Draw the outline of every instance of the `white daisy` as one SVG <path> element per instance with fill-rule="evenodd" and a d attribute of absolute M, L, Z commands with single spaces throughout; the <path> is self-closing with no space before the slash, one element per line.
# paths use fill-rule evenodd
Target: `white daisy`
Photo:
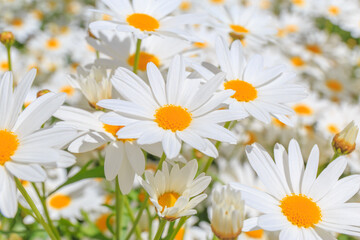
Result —
<path fill-rule="evenodd" d="M 224 73 L 219 73 L 205 84 L 201 85 L 200 80 L 186 79 L 184 60 L 177 55 L 173 60 L 169 69 L 166 84 L 158 68 L 152 63 L 147 64 L 147 73 L 150 84 L 150 88 L 145 82 L 132 72 L 124 68 L 118 68 L 112 79 L 113 86 L 127 101 L 115 99 L 101 101 L 96 105 L 116 111 L 104 115 L 101 119 L 105 124 L 126 125 L 117 134 L 117 138 L 136 138 L 138 144 L 149 144 L 161 142 L 167 157 L 171 159 L 179 155 L 182 140 L 202 152 L 213 157 L 218 155 L 217 149 L 207 138 L 230 143 L 236 143 L 235 135 L 218 124 L 224 122 L 242 118 L 247 115 L 242 112 L 234 112 L 227 110 L 216 110 L 223 101 L 233 94 L 233 91 L 224 91 L 214 94 L 215 91 L 223 81 Z M 122 117 L 117 113 L 121 114 L 127 118 Z"/>
<path fill-rule="evenodd" d="M 360 218 L 357 213 L 360 208 L 360 203 L 345 203 L 360 190 L 360 175 L 353 175 L 339 179 L 346 167 L 347 163 L 346 159 L 342 157 L 338 158 L 332 162 L 317 176 L 319 160 L 319 150 L 316 144 L 313 148 L 304 169 L 304 163 L 298 143 L 294 139 L 290 141 L 288 155 L 282 145 L 278 144 L 274 148 L 275 163 L 270 156 L 260 145 L 256 144 L 247 147 L 246 152 L 250 163 L 267 189 L 267 193 L 262 191 L 236 183 L 230 184 L 235 188 L 241 190 L 246 204 L 264 213 L 258 220 L 258 225 L 265 230 L 272 231 L 280 231 L 279 240 L 298 239 L 322 239 L 326 240 L 337 239 L 328 232 L 334 232 L 357 236 L 360 236 Z"/>
<path fill-rule="evenodd" d="M 231 89 L 236 92 L 227 100 L 230 110 L 245 111 L 257 119 L 266 123 L 270 123 L 272 116 L 278 119 L 288 125 L 292 124 L 285 115 L 294 115 L 293 110 L 285 104 L 298 101 L 306 97 L 305 87 L 297 84 L 293 81 L 295 74 L 286 71 L 282 65 L 269 68 L 263 67 L 263 58 L 259 55 L 252 56 L 248 62 L 243 53 L 242 45 L 238 40 L 233 42 L 230 49 L 224 39 L 217 37 L 216 48 L 220 69 L 226 73 L 226 80 L 223 85 L 224 89 Z"/>
<path fill-rule="evenodd" d="M 211 177 L 202 173 L 195 178 L 198 167 L 197 161 L 194 159 L 186 164 L 185 166 L 180 169 L 178 164 L 174 165 L 170 171 L 166 162 L 163 163 L 162 169 L 156 172 L 155 176 L 150 171 L 146 171 L 145 174 L 146 182 L 141 178 L 141 184 L 149 194 L 151 202 L 153 203 L 159 216 L 168 220 L 172 221 L 183 216 L 188 216 L 196 214 L 196 210 L 193 208 L 206 198 L 206 194 L 201 194 L 211 182 Z"/>
<path fill-rule="evenodd" d="M 191 39 L 191 36 L 179 27 L 189 23 L 196 23 L 200 22 L 202 18 L 194 14 L 188 15 L 190 14 L 175 16 L 167 16 L 172 12 L 180 5 L 181 0 L 138 0 L 134 1 L 126 0 L 101 0 L 109 7 L 110 11 L 104 13 L 112 17 L 112 21 L 97 21 L 90 24 L 89 28 L 96 30 L 115 30 L 122 32 L 133 32 L 137 38 L 143 39 L 150 35 L 154 35 L 174 37 L 189 39 Z"/>
<path fill-rule="evenodd" d="M 32 70 L 25 75 L 13 92 L 13 77 L 11 72 L 5 73 L 0 82 L 0 180 L 0 210 L 3 215 L 7 217 L 14 217 L 17 210 L 17 193 L 14 178 L 14 176 L 22 180 L 34 182 L 43 182 L 46 178 L 46 171 L 41 167 L 67 167 L 75 163 L 75 157 L 72 155 L 60 149 L 78 134 L 74 128 L 57 127 L 41 129 L 41 127 L 62 104 L 65 100 L 64 94 L 59 94 L 49 93 L 40 97 L 31 104 L 23 111 L 21 111 L 25 98 L 31 86 L 36 74 L 36 70 Z"/>

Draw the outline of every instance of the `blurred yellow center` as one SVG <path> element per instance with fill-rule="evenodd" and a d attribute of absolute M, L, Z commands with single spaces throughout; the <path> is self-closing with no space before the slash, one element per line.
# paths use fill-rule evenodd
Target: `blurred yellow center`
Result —
<path fill-rule="evenodd" d="M 336 134 L 340 132 L 339 128 L 334 124 L 330 124 L 327 126 L 327 130 L 332 134 Z"/>
<path fill-rule="evenodd" d="M 135 13 L 127 17 L 126 22 L 127 20 L 128 24 L 142 31 L 154 31 L 159 28 L 160 25 L 158 20 L 151 16 L 146 14 L 140 13 Z"/>
<path fill-rule="evenodd" d="M 23 23 L 22 19 L 18 18 L 14 18 L 11 23 L 14 27 L 20 27 L 24 24 Z"/>
<path fill-rule="evenodd" d="M 305 0 L 292 0 L 292 3 L 298 6 L 303 6 L 305 2 Z"/>
<path fill-rule="evenodd" d="M 252 238 L 259 239 L 263 237 L 264 231 L 263 229 L 258 229 L 260 230 L 256 230 L 247 232 L 244 233 L 249 237 Z"/>
<path fill-rule="evenodd" d="M 4 165 L 7 161 L 11 160 L 11 156 L 14 155 L 14 154 L 17 149 L 19 145 L 19 141 L 16 134 L 12 132 L 5 129 L 6 130 L 0 130 L 0 165 Z"/>
<path fill-rule="evenodd" d="M 235 100 L 242 102 L 247 102 L 255 100 L 257 97 L 257 91 L 255 87 L 251 84 L 247 82 L 240 80 L 231 80 L 224 83 L 224 85 L 225 90 L 226 90 L 230 89 L 235 91 L 235 94 L 230 97 L 237 99 Z"/>
<path fill-rule="evenodd" d="M 339 7 L 335 6 L 334 7 L 333 5 L 329 7 L 328 10 L 329 14 L 335 16 L 339 15 L 340 11 Z"/>
<path fill-rule="evenodd" d="M 107 220 L 110 215 L 109 213 L 104 213 L 106 214 L 102 214 L 96 221 L 95 224 L 97 227 L 101 232 L 105 232 L 108 229 L 107 224 Z M 114 218 L 112 217 L 110 217 L 109 223 L 112 224 L 114 222 Z"/>
<path fill-rule="evenodd" d="M 305 65 L 305 63 L 302 59 L 302 58 L 298 56 L 295 56 L 290 59 L 293 65 L 297 67 L 301 67 L 301 66 Z"/>
<path fill-rule="evenodd" d="M 165 208 L 165 207 L 169 208 L 174 206 L 176 202 L 180 195 L 174 192 L 168 192 L 163 194 L 158 198 L 158 202 L 163 208 L 161 212 L 163 212 Z"/>
<path fill-rule="evenodd" d="M 50 49 L 55 50 L 53 49 L 58 49 L 60 46 L 60 42 L 55 38 L 51 38 L 47 40 L 46 45 L 47 48 Z"/>
<path fill-rule="evenodd" d="M 286 26 L 286 30 L 291 33 L 294 33 L 298 31 L 298 26 L 294 24 L 290 24 Z"/>
<path fill-rule="evenodd" d="M 240 25 L 235 25 L 231 24 L 230 27 L 231 29 L 237 33 L 247 33 L 250 31 L 244 27 Z"/>
<path fill-rule="evenodd" d="M 69 196 L 62 194 L 57 194 L 49 199 L 49 204 L 51 207 L 59 210 L 64 208 L 70 205 L 71 201 L 71 198 Z"/>
<path fill-rule="evenodd" d="M 224 3 L 225 0 L 210 0 L 211 3 L 220 4 L 220 3 Z"/>
<path fill-rule="evenodd" d="M 293 107 L 294 111 L 299 115 L 311 115 L 313 112 L 313 110 L 308 106 L 304 104 L 298 104 L 294 106 Z"/>
<path fill-rule="evenodd" d="M 334 79 L 330 79 L 326 81 L 326 86 L 332 91 L 337 92 L 341 92 L 343 89 L 343 85 L 338 80 Z"/>
<path fill-rule="evenodd" d="M 282 209 L 282 213 L 286 216 L 288 221 L 297 226 L 307 228 L 312 227 L 316 224 L 321 221 L 322 217 L 320 207 L 311 199 L 304 195 L 301 194 L 297 195 L 293 195 L 287 196 L 280 201 L 280 208 Z"/>
<path fill-rule="evenodd" d="M 6 61 L 1 61 L 0 64 L 0 69 L 3 71 L 7 71 L 9 68 L 8 62 Z"/>
<path fill-rule="evenodd" d="M 205 48 L 209 45 L 205 42 L 196 42 L 192 44 L 194 45 L 193 46 L 197 47 L 198 48 Z"/>
<path fill-rule="evenodd" d="M 187 1 L 182 1 L 179 7 L 180 9 L 184 11 L 188 11 L 191 7 L 191 2 Z"/>
<path fill-rule="evenodd" d="M 64 85 L 66 86 L 61 87 L 59 91 L 67 94 L 68 97 L 70 97 L 74 95 L 75 91 L 75 90 L 72 86 L 68 85 Z"/>
<path fill-rule="evenodd" d="M 154 120 L 158 125 L 158 126 L 166 130 L 170 130 L 174 132 L 179 131 L 181 131 L 187 128 L 190 124 L 192 120 L 191 113 L 188 112 L 187 109 L 180 106 L 176 106 L 171 104 L 167 105 L 165 105 L 157 109 L 155 115 L 154 114 L 155 120 Z"/>
<path fill-rule="evenodd" d="M 321 48 L 317 45 L 313 44 L 309 44 L 311 45 L 307 45 L 306 48 L 307 50 L 315 54 L 321 54 L 322 52 Z"/>
<path fill-rule="evenodd" d="M 140 52 L 139 56 L 138 69 L 142 71 L 145 71 L 148 63 L 151 62 L 155 64 L 158 68 L 160 65 L 160 61 L 155 55 L 144 52 Z M 127 61 L 130 66 L 134 66 L 135 60 L 135 54 L 131 54 L 133 55 L 130 55 Z"/>

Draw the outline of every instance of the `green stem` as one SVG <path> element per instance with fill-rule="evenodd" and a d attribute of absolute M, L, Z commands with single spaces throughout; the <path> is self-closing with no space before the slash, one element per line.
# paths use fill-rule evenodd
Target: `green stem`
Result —
<path fill-rule="evenodd" d="M 211 165 L 214 159 L 215 158 L 210 157 L 207 162 L 202 172 L 206 173 Z M 231 123 L 231 121 L 229 121 L 225 123 L 224 128 L 228 129 Z M 220 141 L 217 141 L 215 145 L 216 149 L 218 149 L 220 147 L 221 143 Z"/>
<path fill-rule="evenodd" d="M 45 185 L 46 184 L 42 183 L 42 189 L 43 195 L 40 194 L 40 192 L 36 186 L 35 182 L 34 184 L 33 182 L 32 185 L 40 200 L 43 208 L 44 210 L 45 216 L 47 220 L 47 222 L 55 235 L 56 235 L 56 237 L 60 239 L 60 235 L 54 225 L 50 217 L 46 203 L 45 190 Z"/>
<path fill-rule="evenodd" d="M 60 239 L 56 237 L 52 231 L 52 230 L 48 224 L 47 224 L 37 208 L 35 204 L 25 189 L 22 185 L 20 181 L 15 177 L 14 177 L 17 187 L 29 205 L 35 214 L 36 217 L 40 224 L 44 227 L 45 231 L 49 234 L 49 237 L 53 240 L 60 240 Z"/>
<path fill-rule="evenodd" d="M 175 229 L 174 230 L 175 221 L 174 221 L 170 222 L 170 224 L 168 230 L 167 237 L 165 239 L 169 236 L 171 236 Z"/>
<path fill-rule="evenodd" d="M 120 240 L 121 236 L 122 217 L 123 213 L 123 197 L 120 190 L 118 183 L 118 177 L 116 177 L 115 185 L 116 205 L 116 227 L 115 238 L 116 240 Z"/>
<path fill-rule="evenodd" d="M 8 65 L 9 72 L 10 71 L 12 71 L 12 67 L 11 56 L 11 46 L 8 46 L 6 47 L 7 51 Z"/>
<path fill-rule="evenodd" d="M 163 162 L 165 161 L 166 157 L 166 156 L 165 152 L 164 152 L 161 157 L 155 173 L 159 170 L 163 169 L 162 168 Z"/>
<path fill-rule="evenodd" d="M 167 222 L 166 220 L 162 219 L 160 220 L 160 224 L 157 232 L 154 238 L 154 240 L 158 240 L 160 239 L 163 232 L 166 224 Z"/>
<path fill-rule="evenodd" d="M 137 39 L 136 46 L 135 58 L 134 60 L 133 71 L 136 75 L 138 68 L 139 60 L 140 56 L 140 52 L 141 44 L 142 40 L 141 39 Z"/>
<path fill-rule="evenodd" d="M 134 215 L 133 213 L 127 197 L 128 196 L 124 195 L 124 200 L 125 206 L 132 222 L 134 225 L 135 221 Z M 135 226 L 135 231 L 137 238 L 137 239 L 141 240 L 141 235 L 140 230 L 138 226 Z"/>
<path fill-rule="evenodd" d="M 335 152 L 332 158 L 329 163 L 330 163 L 340 156 L 342 155 L 340 154 L 336 152 Z"/>
<path fill-rule="evenodd" d="M 143 203 L 142 204 L 137 215 L 132 227 L 130 231 L 126 237 L 125 239 L 127 240 L 130 239 L 130 238 L 132 234 L 135 230 L 137 225 L 138 225 L 138 221 L 139 222 L 143 212 L 147 205 L 149 199 L 149 195 L 147 193 Z"/>
<path fill-rule="evenodd" d="M 173 240 L 176 236 L 179 231 L 183 225 L 189 217 L 182 217 L 178 223 L 175 229 L 167 240 Z"/>

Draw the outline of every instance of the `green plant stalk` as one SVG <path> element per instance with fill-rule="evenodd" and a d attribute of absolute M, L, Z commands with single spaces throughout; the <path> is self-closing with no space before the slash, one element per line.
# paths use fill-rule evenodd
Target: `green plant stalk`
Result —
<path fill-rule="evenodd" d="M 11 54 L 11 46 L 6 46 L 7 52 L 8 63 L 8 67 L 9 71 L 12 71 L 12 67 Z"/>
<path fill-rule="evenodd" d="M 143 212 L 147 205 L 147 203 L 149 199 L 149 195 L 147 193 L 143 203 L 142 204 L 137 215 L 132 227 L 130 231 L 126 237 L 126 238 L 124 239 L 129 240 L 132 234 L 135 230 L 138 224 Z"/>
<path fill-rule="evenodd" d="M 122 217 L 123 213 L 123 204 L 124 206 L 123 196 L 120 190 L 118 183 L 118 177 L 116 177 L 115 185 L 116 205 L 116 225 L 115 238 L 116 240 L 120 240 L 121 236 Z"/>
<path fill-rule="evenodd" d="M 60 240 L 60 238 L 57 238 L 48 224 L 47 224 L 37 208 L 35 204 L 25 189 L 22 185 L 20 181 L 15 177 L 14 177 L 17 187 L 29 205 L 35 214 L 36 217 L 40 224 L 44 227 L 45 231 L 49 234 L 49 237 L 53 240 Z"/>
<path fill-rule="evenodd" d="M 50 217 L 46 203 L 45 190 L 45 185 L 46 184 L 42 183 L 42 187 L 43 195 L 41 195 L 35 183 L 31 183 L 40 200 L 44 210 L 45 216 L 47 220 L 47 222 L 55 235 L 56 235 L 56 237 L 60 239 L 60 235 L 54 225 Z"/>
<path fill-rule="evenodd" d="M 124 195 L 124 200 L 125 206 L 132 222 L 134 225 L 135 221 L 135 218 L 130 205 L 128 199 L 126 195 Z M 137 239 L 141 240 L 141 235 L 140 230 L 138 226 L 135 226 L 135 233 L 137 237 Z"/>
<path fill-rule="evenodd" d="M 179 231 L 183 225 L 189 217 L 182 217 L 178 223 L 175 229 L 169 237 L 169 238 L 166 239 L 168 240 L 173 240 L 176 236 Z"/>
<path fill-rule="evenodd" d="M 161 157 L 155 173 L 159 170 L 163 169 L 162 168 L 163 162 L 165 161 L 166 157 L 166 156 L 165 152 L 164 152 Z"/>
<path fill-rule="evenodd" d="M 137 39 L 136 45 L 136 49 L 134 61 L 133 71 L 136 75 L 138 68 L 139 60 L 140 56 L 141 44 L 142 40 L 141 39 Z"/>
<path fill-rule="evenodd" d="M 163 232 L 166 224 L 167 222 L 166 220 L 162 219 L 161 218 L 160 222 L 156 235 L 155 234 L 154 240 L 158 240 L 160 239 Z"/>

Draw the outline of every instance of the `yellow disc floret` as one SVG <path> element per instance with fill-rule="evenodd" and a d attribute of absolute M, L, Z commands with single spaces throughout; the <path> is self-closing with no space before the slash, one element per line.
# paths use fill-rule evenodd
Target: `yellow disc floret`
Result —
<path fill-rule="evenodd" d="M 155 64 L 158 68 L 160 65 L 160 61 L 155 55 L 144 52 L 140 52 L 139 56 L 138 69 L 142 71 L 145 71 L 148 63 L 151 62 Z M 134 66 L 135 60 L 135 54 L 131 54 L 133 55 L 130 55 L 127 61 L 130 66 Z"/>
<path fill-rule="evenodd" d="M 286 216 L 288 221 L 295 225 L 299 227 L 309 228 L 310 227 L 314 227 L 315 224 L 319 223 L 322 219 L 321 209 L 319 207 L 312 199 L 304 195 L 301 194 L 297 195 L 289 195 L 284 198 L 280 201 L 280 206 L 282 213 Z"/>
<path fill-rule="evenodd" d="M 307 116 L 312 115 L 313 112 L 312 107 L 311 109 L 308 105 L 302 104 L 295 104 L 297 105 L 293 106 L 294 111 L 299 115 Z"/>
<path fill-rule="evenodd" d="M 257 97 L 257 91 L 255 87 L 251 84 L 247 82 L 240 80 L 231 80 L 224 83 L 224 85 L 225 90 L 226 90 L 230 89 L 235 91 L 235 94 L 230 97 L 237 99 L 235 100 L 242 102 L 247 102 L 255 100 Z"/>
<path fill-rule="evenodd" d="M 258 239 L 262 239 L 264 234 L 264 230 L 262 229 L 258 229 L 260 230 L 255 230 L 247 232 L 245 232 L 246 236 L 250 237 L 251 238 Z"/>
<path fill-rule="evenodd" d="M 170 130 L 174 132 L 179 131 L 181 131 L 187 128 L 190 124 L 192 120 L 191 113 L 188 112 L 187 109 L 180 106 L 176 106 L 171 104 L 169 105 L 165 105 L 157 109 L 155 115 L 154 114 L 155 120 L 154 120 L 158 125 L 158 126 L 166 130 Z"/>
<path fill-rule="evenodd" d="M 180 195 L 178 193 L 172 192 L 168 192 L 163 194 L 158 198 L 158 201 L 159 205 L 163 207 L 162 212 L 164 211 L 165 207 L 169 208 L 174 206 L 176 202 Z"/>
<path fill-rule="evenodd" d="M 121 139 L 117 137 L 117 133 L 120 129 L 124 127 L 125 126 L 119 126 L 113 125 L 103 124 L 103 127 L 105 131 L 111 134 L 119 141 L 123 141 L 123 142 L 128 141 L 132 141 L 135 139 Z"/>
<path fill-rule="evenodd" d="M 19 145 L 19 141 L 16 134 L 12 132 L 5 129 L 6 130 L 0 130 L 0 165 L 4 165 L 7 161 L 11 160 L 11 156 L 13 156 Z"/>
<path fill-rule="evenodd" d="M 151 16 L 146 14 L 140 13 L 135 13 L 127 17 L 126 22 L 127 20 L 128 24 L 142 31 L 154 31 L 159 28 L 160 25 L 158 20 Z"/>
<path fill-rule="evenodd" d="M 230 27 L 231 29 L 237 33 L 248 33 L 249 31 L 248 29 L 240 25 L 231 24 Z"/>
<path fill-rule="evenodd" d="M 49 204 L 51 207 L 59 210 L 64 208 L 70 205 L 71 203 L 71 197 L 63 194 L 57 194 L 50 198 L 49 203 Z"/>
<path fill-rule="evenodd" d="M 331 79 L 327 80 L 325 84 L 326 84 L 326 85 L 331 91 L 336 92 L 341 92 L 343 90 L 343 86 L 342 83 L 335 79 Z"/>

